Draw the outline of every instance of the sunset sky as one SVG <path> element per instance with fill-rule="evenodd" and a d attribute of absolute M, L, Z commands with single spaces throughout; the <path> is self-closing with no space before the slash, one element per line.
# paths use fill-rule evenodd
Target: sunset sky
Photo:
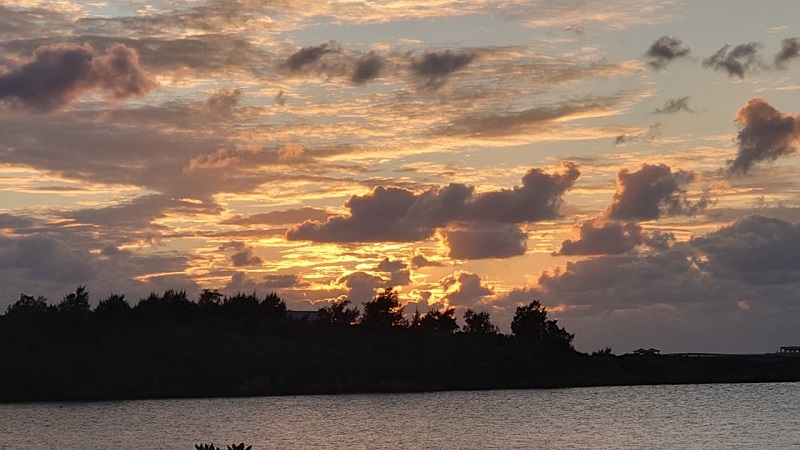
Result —
<path fill-rule="evenodd" d="M 344 296 L 359 306 L 380 288 L 396 286 L 408 312 L 449 307 L 485 310 L 506 333 L 515 307 L 537 299 L 575 336 L 576 349 L 588 352 L 609 346 L 616 354 L 651 346 L 665 351 L 765 352 L 800 343 L 800 28 L 800 2 L 792 1 L 374 0 L 224 0 L 106 1 L 0 0 L 0 308 L 2 312 L 23 293 L 58 301 L 78 285 L 87 285 L 93 304 L 114 292 L 133 304 L 154 290 L 185 289 L 193 299 L 204 287 L 228 294 L 277 291 L 291 309 L 316 309 Z"/>

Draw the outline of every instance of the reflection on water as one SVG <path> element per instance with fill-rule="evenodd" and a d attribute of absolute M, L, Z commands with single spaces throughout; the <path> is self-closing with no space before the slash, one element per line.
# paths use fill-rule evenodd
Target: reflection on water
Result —
<path fill-rule="evenodd" d="M 410 448 L 510 449 L 663 448 L 742 448 L 765 449 L 800 447 L 800 383 L 775 383 L 761 384 L 614 387 L 547 390 L 474 391 L 406 394 L 274 397 L 0 405 L 0 449 L 194 449 L 194 444 L 213 442 L 218 445 L 245 442 L 257 450 L 308 448 L 387 449 Z"/>

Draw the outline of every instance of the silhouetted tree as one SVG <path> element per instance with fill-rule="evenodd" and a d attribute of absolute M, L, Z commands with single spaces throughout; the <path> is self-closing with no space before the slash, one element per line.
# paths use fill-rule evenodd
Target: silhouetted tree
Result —
<path fill-rule="evenodd" d="M 443 311 L 431 309 L 421 318 L 419 327 L 424 330 L 429 330 L 434 331 L 451 333 L 459 329 L 459 327 L 454 316 L 455 308 L 448 308 Z"/>
<path fill-rule="evenodd" d="M 463 327 L 463 332 L 475 334 L 499 334 L 499 328 L 490 322 L 490 313 L 486 312 L 476 312 L 471 309 L 467 309 L 463 316 L 465 324 Z"/>
<path fill-rule="evenodd" d="M 287 314 L 287 308 L 285 302 L 274 292 L 270 292 L 259 305 L 262 312 L 265 316 L 275 318 L 285 318 Z"/>
<path fill-rule="evenodd" d="M 233 317 L 256 317 L 259 312 L 259 301 L 255 293 L 247 295 L 242 293 L 237 293 L 235 296 L 224 298 L 221 306 L 221 310 L 225 315 Z"/>
<path fill-rule="evenodd" d="M 124 299 L 124 295 L 111 294 L 110 296 L 105 299 L 101 300 L 95 310 L 95 318 L 102 321 L 118 321 L 126 318 L 130 316 L 132 309 L 128 302 Z"/>
<path fill-rule="evenodd" d="M 512 332 L 515 337 L 530 344 L 537 349 L 554 350 L 563 350 L 572 349 L 571 343 L 574 335 L 567 332 L 564 328 L 558 327 L 556 320 L 547 319 L 547 313 L 546 308 L 542 306 L 538 300 L 534 300 L 529 305 L 517 307 L 511 325 Z"/>
<path fill-rule="evenodd" d="M 403 316 L 403 307 L 400 305 L 398 296 L 396 292 L 389 287 L 379 294 L 371 301 L 364 303 L 364 308 L 360 323 L 364 326 L 374 328 L 387 328 L 400 326 L 404 326 L 408 323 Z"/>
<path fill-rule="evenodd" d="M 177 319 L 183 319 L 191 317 L 198 306 L 189 300 L 185 291 L 178 291 L 170 289 L 164 292 L 163 296 L 160 296 L 155 293 L 151 293 L 146 299 L 142 299 L 134 308 L 134 312 L 148 320 Z"/>
<path fill-rule="evenodd" d="M 37 297 L 30 296 L 22 293 L 18 301 L 8 306 L 6 312 L 5 316 L 9 318 L 18 319 L 28 319 L 45 317 L 56 310 L 56 308 L 48 305 L 46 298 L 41 296 Z"/>
<path fill-rule="evenodd" d="M 340 326 L 345 325 L 350 325 L 356 323 L 360 313 L 357 307 L 347 308 L 350 303 L 349 299 L 344 299 L 338 302 L 334 302 L 328 306 L 320 308 L 318 309 L 319 316 L 318 323 L 328 325 Z"/>
<path fill-rule="evenodd" d="M 217 290 L 203 289 L 198 298 L 197 304 L 200 310 L 206 313 L 214 313 L 218 311 L 224 299 L 222 294 Z"/>
<path fill-rule="evenodd" d="M 91 309 L 89 303 L 89 294 L 84 285 L 80 285 L 76 288 L 75 292 L 65 295 L 62 300 L 57 306 L 57 310 L 60 316 L 66 318 L 75 320 L 88 318 L 91 313 Z"/>

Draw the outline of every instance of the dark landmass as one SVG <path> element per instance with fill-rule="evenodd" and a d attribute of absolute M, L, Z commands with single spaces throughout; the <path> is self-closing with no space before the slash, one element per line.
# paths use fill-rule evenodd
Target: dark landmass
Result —
<path fill-rule="evenodd" d="M 152 296 L 132 308 L 113 299 L 121 308 L 102 306 L 91 312 L 87 306 L 75 310 L 45 305 L 27 296 L 0 317 L 0 401 L 7 402 L 308 394 L 396 392 L 473 389 L 542 388 L 615 385 L 800 381 L 800 357 L 777 354 L 766 355 L 697 357 L 666 355 L 615 355 L 602 351 L 589 356 L 572 350 L 572 336 L 546 317 L 546 311 L 536 302 L 519 309 L 510 336 L 497 333 L 487 316 L 458 331 L 450 310 L 419 315 L 408 323 L 399 315 L 380 315 L 394 310 L 392 301 L 370 313 L 371 303 L 388 299 L 383 293 L 364 306 L 366 319 L 342 304 L 311 316 L 315 321 L 290 319 L 277 295 L 261 300 L 248 296 L 193 302 L 186 300 L 184 294 L 169 291 L 162 296 Z"/>

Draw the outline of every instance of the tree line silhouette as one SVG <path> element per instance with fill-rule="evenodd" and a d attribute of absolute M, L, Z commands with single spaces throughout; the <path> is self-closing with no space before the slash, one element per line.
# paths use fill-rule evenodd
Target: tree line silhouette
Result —
<path fill-rule="evenodd" d="M 268 395 L 359 392 L 384 392 L 471 389 L 552 387 L 600 385 L 750 381 L 800 381 L 800 358 L 779 355 L 754 358 L 691 358 L 662 355 L 613 355 L 608 348 L 590 355 L 573 350 L 573 335 L 548 316 L 546 308 L 536 300 L 516 308 L 509 335 L 500 333 L 487 311 L 466 310 L 460 327 L 453 308 L 406 314 L 394 289 L 383 290 L 359 307 L 344 298 L 311 313 L 296 315 L 276 293 L 224 295 L 214 290 L 204 290 L 192 301 L 185 291 L 169 290 L 143 298 L 132 307 L 122 295 L 110 294 L 92 309 L 86 286 L 79 286 L 53 306 L 46 298 L 23 295 L 0 316 L 0 401 L 69 400 Z"/>
<path fill-rule="evenodd" d="M 67 294 L 57 305 L 50 305 L 46 298 L 21 294 L 20 299 L 8 307 L 1 323 L 27 322 L 38 320 L 59 320 L 73 323 L 92 320 L 100 324 L 133 321 L 142 324 L 157 324 L 167 321 L 196 320 L 205 318 L 261 320 L 266 322 L 289 319 L 287 305 L 274 291 L 259 299 L 256 293 L 227 296 L 216 290 L 204 289 L 195 301 L 191 301 L 184 290 L 167 290 L 161 295 L 152 293 L 132 307 L 122 295 L 112 294 L 100 301 L 93 311 L 90 305 L 89 294 L 85 286 L 79 285 L 74 292 Z M 464 325 L 460 327 L 455 316 L 455 308 L 431 309 L 424 314 L 416 310 L 410 321 L 406 318 L 396 290 L 388 288 L 381 291 L 370 301 L 363 303 L 363 312 L 346 298 L 317 309 L 315 316 L 306 317 L 305 322 L 313 321 L 315 325 L 335 327 L 342 326 L 378 329 L 407 328 L 413 330 L 449 333 L 461 332 L 476 335 L 501 335 L 499 328 L 492 323 L 489 312 L 467 309 L 463 315 Z M 562 351 L 574 350 L 571 343 L 575 336 L 557 325 L 557 320 L 548 319 L 546 308 L 534 299 L 530 304 L 518 307 L 511 324 L 512 336 L 539 350 Z"/>

